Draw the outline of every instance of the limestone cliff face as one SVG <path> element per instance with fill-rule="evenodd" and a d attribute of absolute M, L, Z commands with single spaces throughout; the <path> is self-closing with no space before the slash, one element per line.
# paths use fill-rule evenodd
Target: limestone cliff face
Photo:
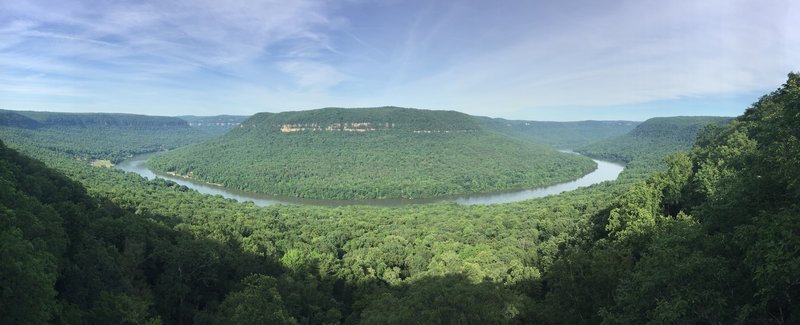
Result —
<path fill-rule="evenodd" d="M 308 132 L 345 132 L 362 133 L 376 131 L 402 131 L 418 133 L 436 133 L 467 132 L 480 130 L 480 126 L 471 116 L 453 111 L 438 111 L 393 107 L 378 107 L 376 108 L 327 108 L 305 111 L 274 113 L 258 113 L 242 123 L 239 129 L 260 129 L 269 132 L 273 131 L 283 133 Z"/>

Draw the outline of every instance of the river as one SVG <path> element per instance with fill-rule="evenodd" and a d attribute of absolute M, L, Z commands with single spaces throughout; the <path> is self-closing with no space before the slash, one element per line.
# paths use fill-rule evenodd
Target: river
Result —
<path fill-rule="evenodd" d="M 186 186 L 204 194 L 219 195 L 242 202 L 251 201 L 259 206 L 266 206 L 278 204 L 327 206 L 331 207 L 349 205 L 365 205 L 385 207 L 394 207 L 413 204 L 424 204 L 442 202 L 454 202 L 464 205 L 507 203 L 537 198 L 560 193 L 602 182 L 616 179 L 623 170 L 625 166 L 618 163 L 592 159 L 597 163 L 598 169 L 575 180 L 543 187 L 520 190 L 489 193 L 479 193 L 456 195 L 425 199 L 380 199 L 358 200 L 327 200 L 307 199 L 261 194 L 233 189 L 153 171 L 148 168 L 145 163 L 147 159 L 158 153 L 150 153 L 135 156 L 117 164 L 115 168 L 123 171 L 136 173 L 148 179 L 157 177 L 173 181 L 178 184 Z"/>

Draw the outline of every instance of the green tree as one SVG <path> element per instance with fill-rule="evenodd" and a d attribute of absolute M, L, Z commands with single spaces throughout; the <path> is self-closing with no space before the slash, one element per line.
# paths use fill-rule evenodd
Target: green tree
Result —
<path fill-rule="evenodd" d="M 277 280 L 271 277 L 264 275 L 252 275 L 243 279 L 238 286 L 239 288 L 228 295 L 220 306 L 219 311 L 216 318 L 216 322 L 220 324 L 297 324 L 297 321 L 289 315 L 283 304 L 283 300 L 277 289 Z"/>
<path fill-rule="evenodd" d="M 57 277 L 55 258 L 47 252 L 35 249 L 33 244 L 22 237 L 22 232 L 16 228 L 11 228 L 0 231 L 0 323 L 7 324 L 40 324 L 48 322 L 54 315 L 57 309 L 54 286 Z M 0 217 L 4 217 L 2 211 L 0 209 Z"/>

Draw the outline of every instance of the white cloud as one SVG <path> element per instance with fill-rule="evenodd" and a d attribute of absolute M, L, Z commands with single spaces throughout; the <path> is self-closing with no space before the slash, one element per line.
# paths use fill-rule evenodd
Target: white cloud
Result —
<path fill-rule="evenodd" d="M 316 62 L 335 50 L 327 34 L 342 25 L 342 18 L 330 15 L 329 3 L 324 0 L 263 0 L 93 1 L 34 1 L 3 2 L 0 18 L 0 79 L 3 106 L 16 105 L 23 107 L 31 103 L 52 102 L 50 109 L 57 107 L 73 110 L 123 110 L 131 112 L 158 107 L 157 113 L 174 110 L 187 110 L 213 103 L 221 108 L 234 106 L 242 108 L 248 99 L 254 110 L 268 100 L 280 101 L 281 96 L 297 101 L 310 97 L 325 98 L 321 93 L 346 79 L 345 75 L 329 64 Z M 65 96 L 83 99 L 84 108 L 77 102 L 59 101 Z"/>
<path fill-rule="evenodd" d="M 278 68 L 283 72 L 291 76 L 301 88 L 319 90 L 324 90 L 334 86 L 346 80 L 347 76 L 339 71 L 335 68 L 329 65 L 313 61 L 297 60 L 283 61 L 277 63 Z"/>
<path fill-rule="evenodd" d="M 470 57 L 457 64 L 394 89 L 390 98 L 416 98 L 420 104 L 431 103 L 453 107 L 476 113 L 487 112 L 486 107 L 497 107 L 510 112 L 522 107 L 585 106 L 617 105 L 698 96 L 741 93 L 773 88 L 800 62 L 800 53 L 788 51 L 799 46 L 790 39 L 797 39 L 800 28 L 799 12 L 786 0 L 767 3 L 748 1 L 652 1 L 628 2 L 605 15 L 599 15 L 550 27 L 546 33 L 521 29 L 515 43 Z M 414 97 L 409 94 L 427 94 Z"/>
<path fill-rule="evenodd" d="M 230 0 L 118 1 L 5 1 L 0 12 L 0 76 L 4 85 L 20 85 L 4 89 L 6 100 L 13 92 L 44 95 L 51 89 L 54 95 L 77 94 L 93 99 L 86 103 L 113 107 L 116 100 L 129 99 L 141 106 L 165 107 L 163 100 L 187 109 L 201 105 L 246 107 L 248 102 L 256 110 L 286 105 L 296 107 L 390 105 L 455 109 L 477 114 L 500 115 L 532 107 L 621 105 L 680 98 L 759 91 L 777 86 L 800 61 L 800 5 L 790 0 L 623 1 L 587 2 L 578 7 L 560 2 L 531 3 L 522 11 L 514 4 L 428 2 L 364 3 L 360 0 L 336 3 L 324 0 L 262 1 Z M 362 9 L 384 10 L 379 17 Z"/>
<path fill-rule="evenodd" d="M 0 17 L 0 49 L 10 54 L 21 48 L 25 55 L 38 57 L 45 61 L 59 61 L 63 64 L 78 67 L 97 78 L 116 77 L 120 74 L 163 75 L 199 69 L 226 69 L 249 64 L 267 54 L 279 55 L 286 59 L 296 55 L 307 57 L 314 51 L 323 51 L 332 46 L 321 41 L 326 37 L 320 32 L 336 26 L 335 21 L 326 18 L 326 4 L 320 0 L 273 1 L 245 1 L 186 0 L 182 1 L 126 2 L 62 1 L 27 1 L 5 4 Z M 38 67 L 32 66 L 26 67 L 32 71 L 48 72 L 49 65 Z M 98 64 L 103 67 L 95 69 Z"/>

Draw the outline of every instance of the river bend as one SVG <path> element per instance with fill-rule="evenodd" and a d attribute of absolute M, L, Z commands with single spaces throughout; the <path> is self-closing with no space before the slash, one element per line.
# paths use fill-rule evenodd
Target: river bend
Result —
<path fill-rule="evenodd" d="M 597 164 L 597 169 L 575 180 L 542 187 L 520 190 L 489 193 L 475 193 L 423 199 L 377 199 L 355 200 L 328 200 L 308 199 L 268 195 L 238 190 L 215 185 L 154 171 L 148 168 L 145 163 L 147 159 L 158 153 L 149 153 L 135 156 L 119 163 L 114 167 L 120 170 L 136 173 L 148 179 L 152 179 L 156 177 L 170 180 L 178 184 L 186 186 L 204 194 L 219 195 L 242 202 L 251 201 L 260 206 L 267 206 L 277 204 L 325 206 L 364 205 L 386 207 L 394 207 L 413 204 L 424 204 L 440 202 L 454 202 L 464 205 L 507 203 L 537 198 L 573 190 L 602 182 L 616 179 L 623 170 L 625 166 L 618 163 L 593 159 Z"/>

